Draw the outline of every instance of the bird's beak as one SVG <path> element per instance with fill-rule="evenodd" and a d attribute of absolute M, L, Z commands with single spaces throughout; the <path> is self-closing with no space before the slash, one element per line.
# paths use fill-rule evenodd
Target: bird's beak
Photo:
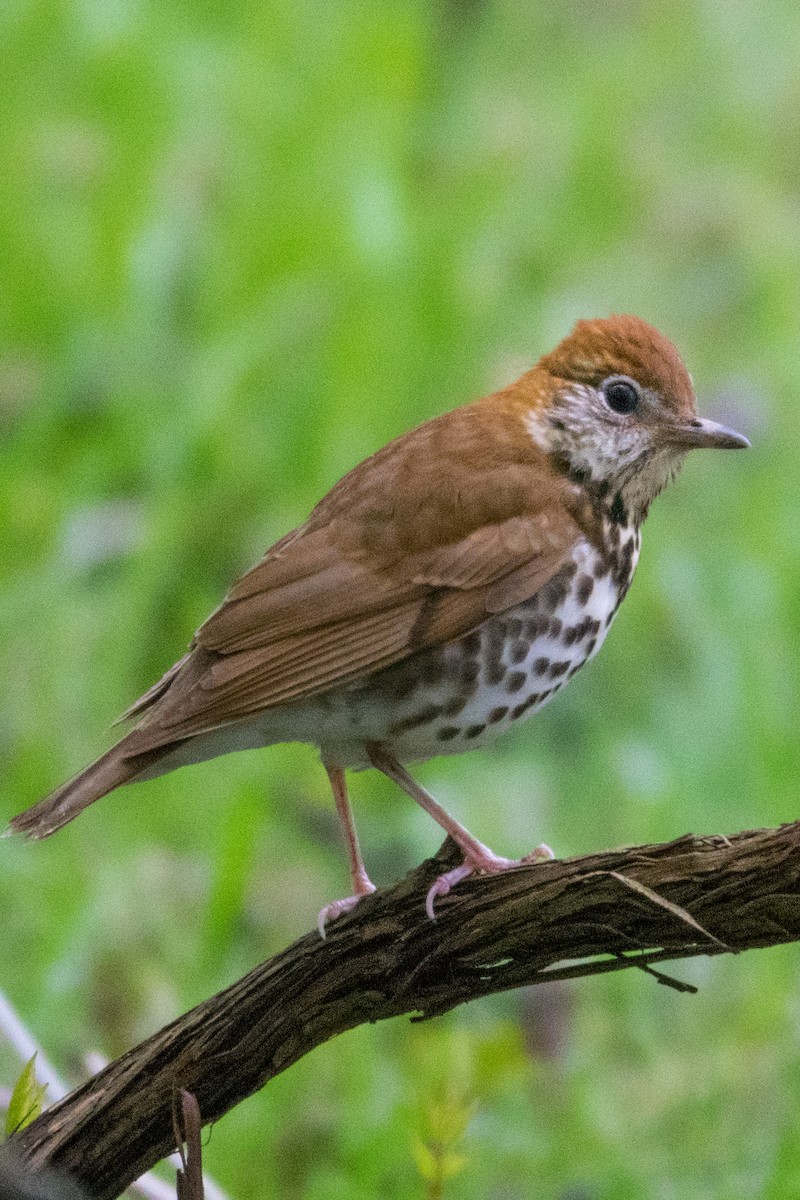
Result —
<path fill-rule="evenodd" d="M 665 432 L 665 439 L 670 446 L 686 450 L 696 448 L 727 449 L 742 449 L 751 447 L 748 439 L 742 435 L 721 424 L 703 418 L 696 418 L 684 424 L 670 426 Z"/>

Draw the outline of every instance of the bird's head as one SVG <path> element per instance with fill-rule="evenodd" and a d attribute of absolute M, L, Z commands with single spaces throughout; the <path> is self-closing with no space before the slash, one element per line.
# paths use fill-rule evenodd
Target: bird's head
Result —
<path fill-rule="evenodd" d="M 748 447 L 747 439 L 728 428 L 697 416 L 694 391 L 690 376 L 673 344 L 645 321 L 631 316 L 615 316 L 605 319 L 579 321 L 571 333 L 536 365 L 541 403 L 529 411 L 528 428 L 537 443 L 551 455 L 558 465 L 577 479 L 621 496 L 627 510 L 641 520 L 652 501 L 675 476 L 688 450 L 696 448 L 734 449 Z"/>

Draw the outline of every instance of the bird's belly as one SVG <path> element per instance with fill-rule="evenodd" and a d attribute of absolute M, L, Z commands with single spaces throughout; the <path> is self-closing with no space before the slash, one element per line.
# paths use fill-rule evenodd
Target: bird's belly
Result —
<path fill-rule="evenodd" d="M 638 549 L 637 536 L 631 543 L 624 579 L 612 563 L 587 544 L 577 548 L 572 560 L 533 598 L 489 619 L 469 634 L 453 642 L 424 651 L 373 676 L 320 698 L 316 739 L 327 762 L 344 766 L 367 766 L 363 742 L 371 740 L 386 743 L 399 760 L 407 762 L 460 752 L 485 744 L 547 703 L 600 648 L 629 582 Z"/>
<path fill-rule="evenodd" d="M 317 744 L 327 764 L 359 769 L 370 765 L 365 743 L 384 742 L 400 761 L 409 762 L 460 752 L 485 744 L 547 703 L 599 649 L 630 582 L 639 549 L 639 531 L 621 530 L 614 540 L 614 552 L 602 557 L 589 543 L 577 546 L 570 561 L 532 598 L 490 618 L 470 633 L 450 643 L 425 650 L 365 678 L 294 704 L 287 704 L 187 739 L 137 777 L 148 779 L 177 767 L 234 751 L 292 741 Z"/>

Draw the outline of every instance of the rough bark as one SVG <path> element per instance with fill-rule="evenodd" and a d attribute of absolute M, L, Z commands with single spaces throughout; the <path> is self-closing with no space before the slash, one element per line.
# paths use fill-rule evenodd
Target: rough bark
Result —
<path fill-rule="evenodd" d="M 155 1033 L 66 1097 L 13 1139 L 15 1149 L 33 1165 L 47 1165 L 65 1172 L 97 1200 L 109 1200 L 174 1148 L 173 1109 L 177 1088 L 196 1096 L 204 1124 L 212 1122 L 313 1048 L 356 1025 L 408 1013 L 428 1019 L 472 999 L 524 985 L 636 967 L 681 990 L 693 990 L 655 970 L 652 964 L 668 959 L 731 952 L 800 940 L 800 822 L 777 829 L 701 838 L 688 835 L 670 843 L 631 848 L 519 868 L 500 875 L 468 880 L 437 904 L 437 921 L 427 920 L 423 905 L 426 889 L 443 866 L 456 862 L 455 848 L 447 841 L 438 855 L 392 887 L 370 897 L 331 927 L 326 940 L 309 933 L 237 982 Z"/>

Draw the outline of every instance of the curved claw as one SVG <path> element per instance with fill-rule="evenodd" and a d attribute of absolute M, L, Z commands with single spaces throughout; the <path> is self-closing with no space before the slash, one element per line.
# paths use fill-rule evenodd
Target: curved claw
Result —
<path fill-rule="evenodd" d="M 456 884 L 471 874 L 475 873 L 478 868 L 465 862 L 460 866 L 453 869 L 438 877 L 428 891 L 425 906 L 426 912 L 430 920 L 435 921 L 434 903 L 437 897 L 446 896 Z"/>
<path fill-rule="evenodd" d="M 459 866 L 439 876 L 430 888 L 426 897 L 425 909 L 430 920 L 436 921 L 434 906 L 437 897 L 445 897 L 456 884 L 473 874 L 481 872 L 493 874 L 522 865 L 528 865 L 538 862 L 555 859 L 554 851 L 547 845 L 543 843 L 519 860 L 511 860 L 497 856 L 488 851 L 479 858 L 472 860 L 467 859 Z"/>
<path fill-rule="evenodd" d="M 359 901 L 376 890 L 374 885 L 370 882 L 361 892 L 325 905 L 318 913 L 317 925 L 321 938 L 326 939 L 326 924 L 353 910 Z"/>

